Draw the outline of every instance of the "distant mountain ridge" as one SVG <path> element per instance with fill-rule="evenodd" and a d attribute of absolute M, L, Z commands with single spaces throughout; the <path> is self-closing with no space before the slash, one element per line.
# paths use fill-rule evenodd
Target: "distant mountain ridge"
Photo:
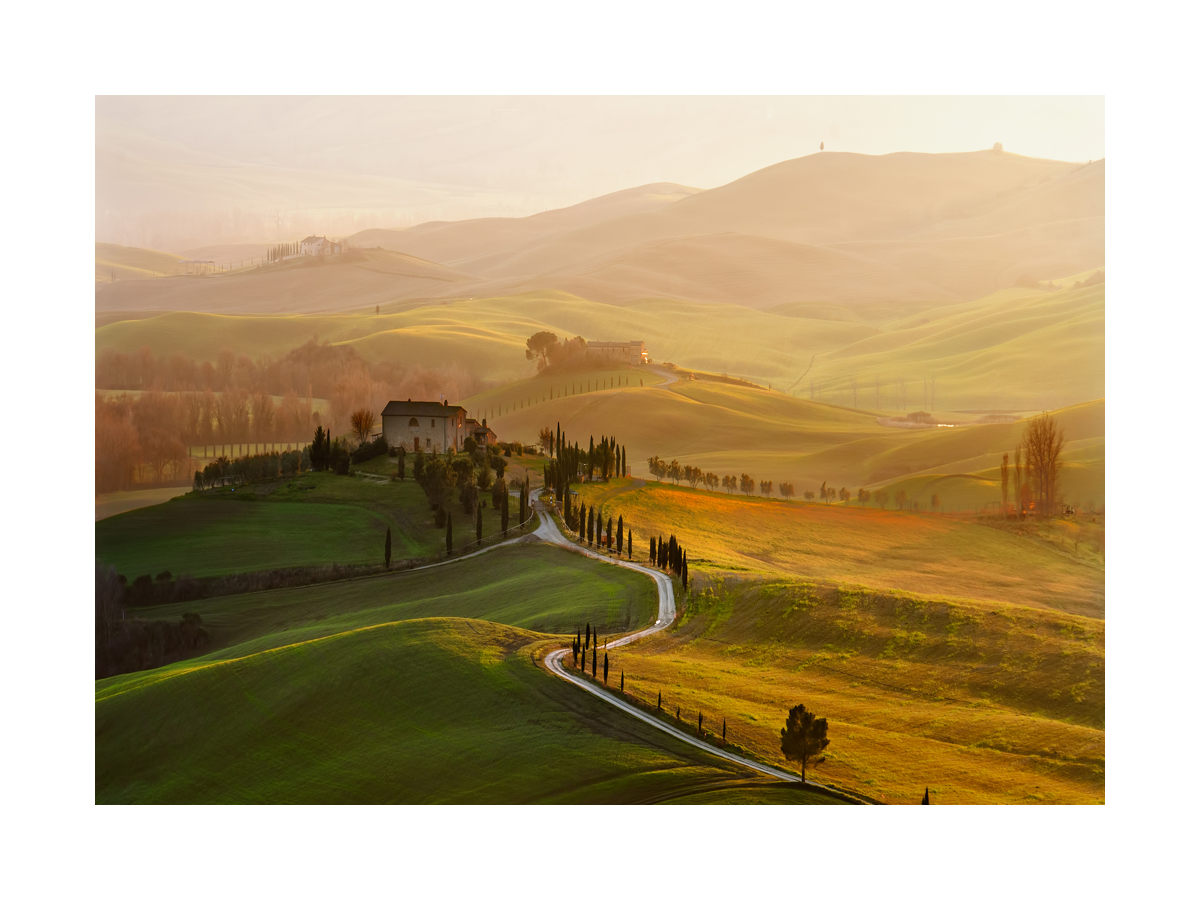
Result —
<path fill-rule="evenodd" d="M 732 304 L 764 310 L 795 303 L 831 303 L 853 309 L 921 307 L 978 299 L 1023 280 L 1045 280 L 1104 266 L 1104 160 L 1082 165 L 989 150 L 954 154 L 893 153 L 881 156 L 823 152 L 778 163 L 709 191 L 668 183 L 648 184 L 524 218 L 489 218 L 427 223 L 403 229 L 372 229 L 349 236 L 350 244 L 418 258 L 382 266 L 380 258 L 326 269 L 309 285 L 293 271 L 262 269 L 252 290 L 234 283 L 243 276 L 97 284 L 97 309 L 181 309 L 246 313 L 332 311 L 412 298 L 503 295 L 533 290 L 559 290 L 600 301 L 622 304 L 648 297 Z"/>

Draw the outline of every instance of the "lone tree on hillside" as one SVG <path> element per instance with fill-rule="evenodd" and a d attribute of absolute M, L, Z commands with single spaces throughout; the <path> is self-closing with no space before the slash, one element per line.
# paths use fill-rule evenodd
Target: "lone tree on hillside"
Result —
<path fill-rule="evenodd" d="M 1061 454 L 1065 440 L 1055 421 L 1044 413 L 1027 424 L 1022 441 L 1027 474 L 1031 475 L 1035 486 L 1037 506 L 1045 516 L 1054 515 L 1056 501 L 1058 477 L 1062 467 Z"/>
<path fill-rule="evenodd" d="M 544 370 L 549 364 L 549 358 L 551 353 L 559 344 L 557 337 L 553 332 L 543 331 L 533 334 L 526 342 L 527 346 L 526 355 L 526 360 L 537 360 L 538 371 Z"/>
<path fill-rule="evenodd" d="M 790 709 L 785 727 L 781 731 L 781 750 L 787 759 L 800 762 L 802 770 L 802 782 L 806 782 L 806 770 L 809 765 L 815 766 L 825 761 L 823 752 L 829 743 L 827 736 L 827 719 L 819 718 L 800 704 Z"/>
<path fill-rule="evenodd" d="M 371 432 L 374 428 L 377 422 L 374 412 L 366 408 L 360 408 L 352 413 L 351 418 L 351 426 L 360 444 L 365 443 L 370 437 Z"/>
<path fill-rule="evenodd" d="M 553 455 L 555 440 L 555 434 L 550 430 L 548 426 L 544 426 L 539 432 L 539 443 L 543 448 L 547 455 Z"/>

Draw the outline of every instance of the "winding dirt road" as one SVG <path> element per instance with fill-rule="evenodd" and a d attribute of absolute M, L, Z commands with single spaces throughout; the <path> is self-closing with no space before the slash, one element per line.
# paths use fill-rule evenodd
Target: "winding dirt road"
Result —
<path fill-rule="evenodd" d="M 550 671 L 639 720 L 712 755 L 783 781 L 796 783 L 801 781 L 799 776 L 736 755 L 663 723 L 656 716 L 618 698 L 586 677 L 578 675 L 564 666 L 563 661 L 570 649 L 565 648 L 547 653 L 545 662 Z M 568 539 L 558 528 L 551 514 L 546 511 L 540 500 L 534 506 L 542 524 L 532 535 L 548 543 L 557 544 L 601 561 L 631 569 L 653 578 L 658 588 L 659 602 L 658 616 L 654 624 L 647 628 L 607 643 L 608 648 L 624 646 L 668 628 L 674 620 L 676 610 L 672 583 L 670 577 L 664 573 L 627 560 L 621 560 L 583 548 Z M 809 780 L 810 785 L 839 793 L 834 788 Z M 862 802 L 844 794 L 853 802 Z"/>

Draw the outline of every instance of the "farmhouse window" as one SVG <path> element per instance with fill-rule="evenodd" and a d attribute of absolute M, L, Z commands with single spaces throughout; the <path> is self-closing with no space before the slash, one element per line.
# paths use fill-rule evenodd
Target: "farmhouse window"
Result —
<path fill-rule="evenodd" d="M 418 420 L 414 417 L 410 418 L 409 427 L 419 427 Z"/>

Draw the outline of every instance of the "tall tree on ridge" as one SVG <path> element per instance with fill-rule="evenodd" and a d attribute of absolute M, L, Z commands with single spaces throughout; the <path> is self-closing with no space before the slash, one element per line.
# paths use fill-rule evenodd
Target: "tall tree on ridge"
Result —
<path fill-rule="evenodd" d="M 390 564 L 392 552 L 392 542 L 390 526 L 388 526 L 385 539 L 385 546 L 384 550 L 385 560 L 385 569 L 390 569 Z"/>

